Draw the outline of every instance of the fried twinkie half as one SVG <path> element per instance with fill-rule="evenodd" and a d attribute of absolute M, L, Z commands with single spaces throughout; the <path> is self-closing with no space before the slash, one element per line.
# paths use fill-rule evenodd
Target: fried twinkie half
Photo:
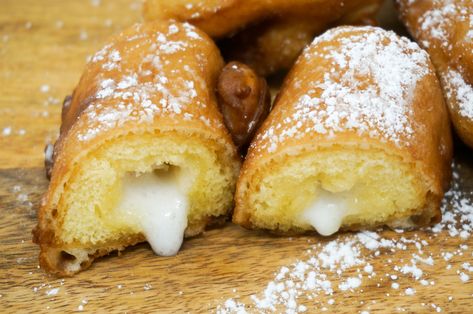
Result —
<path fill-rule="evenodd" d="M 398 0 L 402 18 L 413 37 L 429 52 L 433 63 L 436 68 L 441 81 L 453 124 L 460 138 L 473 149 L 473 42 L 473 0 L 418 0 L 402 1 Z"/>
<path fill-rule="evenodd" d="M 136 243 L 147 240 L 158 255 L 171 255 L 177 253 L 184 237 L 199 234 L 211 222 L 227 216 L 232 207 L 234 189 L 240 164 L 240 160 L 230 136 L 225 128 L 217 106 L 215 92 L 217 79 L 223 65 L 219 51 L 208 36 L 189 24 L 161 22 L 134 26 L 117 36 L 92 57 L 71 99 L 64 103 L 61 133 L 55 147 L 51 181 L 39 212 L 39 221 L 34 233 L 36 242 L 41 246 L 40 265 L 50 272 L 68 276 L 88 267 L 95 258 Z"/>
<path fill-rule="evenodd" d="M 250 148 L 237 184 L 236 205 L 233 221 L 246 227 L 295 232 L 315 230 L 324 235 L 330 235 L 340 229 L 359 229 L 384 225 L 407 228 L 439 221 L 441 214 L 439 206 L 450 179 L 452 148 L 448 116 L 439 84 L 427 54 L 414 43 L 391 32 L 372 27 L 340 27 L 328 31 L 316 39 L 301 55 L 285 81 L 272 111 L 259 130 Z"/>
<path fill-rule="evenodd" d="M 335 0 L 299 0 L 295 1 L 279 0 L 212 0 L 208 1 L 192 0 L 169 1 L 165 0 L 146 0 L 144 7 L 144 16 L 146 20 L 165 19 L 175 19 L 179 21 L 187 21 L 197 26 L 216 39 L 230 38 L 223 41 L 218 45 L 223 49 L 224 56 L 230 60 L 237 60 L 249 65 L 261 75 L 268 75 L 281 70 L 289 69 L 305 45 L 309 44 L 314 36 L 321 33 L 334 24 L 358 24 L 373 20 L 382 0 L 353 0 L 349 1 Z"/>

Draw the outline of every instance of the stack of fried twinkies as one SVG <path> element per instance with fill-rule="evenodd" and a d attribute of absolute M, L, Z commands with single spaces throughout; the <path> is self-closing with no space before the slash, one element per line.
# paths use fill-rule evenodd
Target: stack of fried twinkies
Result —
<path fill-rule="evenodd" d="M 211 222 L 226 217 L 233 204 L 233 196 L 240 163 L 240 158 L 225 127 L 217 105 L 214 91 L 223 63 L 217 48 L 207 35 L 189 24 L 182 24 L 161 21 L 132 27 L 117 36 L 92 57 L 70 101 L 65 103 L 60 137 L 56 143 L 50 184 L 39 213 L 39 221 L 34 237 L 41 247 L 40 262 L 47 270 L 64 275 L 69 275 L 89 266 L 95 258 L 147 239 L 158 255 L 176 254 L 184 237 L 199 234 Z"/>
<path fill-rule="evenodd" d="M 412 35 L 422 47 L 428 51 L 436 68 L 443 87 L 444 93 L 449 109 L 452 122 L 460 138 L 471 147 L 473 147 L 473 16 L 473 0 L 435 0 L 431 1 L 417 0 L 397 0 L 400 8 L 401 17 Z"/>

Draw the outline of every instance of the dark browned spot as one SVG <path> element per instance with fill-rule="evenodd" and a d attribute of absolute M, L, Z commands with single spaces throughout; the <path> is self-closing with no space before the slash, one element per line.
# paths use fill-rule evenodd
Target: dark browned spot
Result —
<path fill-rule="evenodd" d="M 65 261 L 73 261 L 77 258 L 75 256 L 64 251 L 61 251 L 61 259 Z"/>

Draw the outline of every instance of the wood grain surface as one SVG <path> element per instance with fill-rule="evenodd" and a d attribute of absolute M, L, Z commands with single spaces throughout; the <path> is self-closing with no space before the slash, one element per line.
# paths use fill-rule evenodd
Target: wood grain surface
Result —
<path fill-rule="evenodd" d="M 79 78 L 87 56 L 99 48 L 109 35 L 140 19 L 140 2 L 127 0 L 89 1 L 75 0 L 0 0 L 0 313 L 65 312 L 83 311 L 93 313 L 122 312 L 196 313 L 215 312 L 229 297 L 247 304 L 247 312 L 257 312 L 250 295 L 262 296 L 268 283 L 275 280 L 275 274 L 284 266 L 290 267 L 298 261 L 307 261 L 330 241 L 349 239 L 353 234 L 344 234 L 325 239 L 312 235 L 296 237 L 280 237 L 261 232 L 248 231 L 230 224 L 186 241 L 176 257 L 155 257 L 146 243 L 128 249 L 119 256 L 115 254 L 98 260 L 90 269 L 72 278 L 57 278 L 48 276 L 37 265 L 38 247 L 31 243 L 31 230 L 36 223 L 36 211 L 47 184 L 42 166 L 44 143 L 56 139 L 62 98 L 70 92 Z M 311 299 L 305 294 L 299 296 L 298 303 L 307 306 L 307 312 L 348 313 L 427 313 L 439 311 L 446 313 L 473 313 L 473 272 L 464 269 L 465 263 L 473 264 L 473 235 L 465 237 L 451 236 L 447 229 L 437 233 L 429 231 L 397 232 L 386 230 L 378 232 L 382 238 L 423 243 L 422 249 L 411 244 L 400 250 L 380 249 L 378 255 L 363 249 L 364 264 L 372 264 L 375 274 L 367 275 L 358 266 L 339 275 L 330 272 L 332 286 L 336 287 L 348 277 L 363 275 L 362 286 L 344 291 L 337 289 L 331 296 L 320 293 Z M 466 202 L 473 203 L 473 153 L 460 145 L 456 153 L 459 190 L 463 191 Z M 425 257 L 432 257 L 433 265 L 419 263 L 424 282 L 395 270 L 396 266 L 409 264 L 414 255 L 421 254 Z M 465 281 L 460 279 L 460 271 L 471 277 Z M 413 296 L 406 293 L 406 288 L 415 289 Z M 392 282 L 399 283 L 400 289 L 393 289 Z M 278 307 L 275 312 L 284 312 L 284 307 Z M 452 253 L 452 258 L 445 258 L 445 253 Z M 399 276 L 394 280 L 389 275 Z"/>

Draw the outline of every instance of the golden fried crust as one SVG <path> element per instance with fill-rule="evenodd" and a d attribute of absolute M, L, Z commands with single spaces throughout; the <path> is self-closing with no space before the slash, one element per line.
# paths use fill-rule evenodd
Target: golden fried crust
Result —
<path fill-rule="evenodd" d="M 358 147 L 363 146 L 381 149 L 392 155 L 402 156 L 403 161 L 414 165 L 420 170 L 430 189 L 427 205 L 422 216 L 418 217 L 417 223 L 422 224 L 432 223 L 441 219 L 440 202 L 449 185 L 451 173 L 452 143 L 447 111 L 439 84 L 427 55 L 415 44 L 390 32 L 374 27 L 339 27 L 330 30 L 316 39 L 302 54 L 286 78 L 270 114 L 257 133 L 251 145 L 240 174 L 235 198 L 236 204 L 233 221 L 247 227 L 251 227 L 251 206 L 248 202 L 247 192 L 256 188 L 257 184 L 268 170 L 268 165 L 285 160 L 304 151 L 313 151 L 317 149 L 337 145 Z M 390 90 L 392 85 L 386 82 L 378 84 L 370 78 L 376 70 L 371 65 L 364 68 L 351 68 L 350 57 L 343 54 L 351 52 L 350 46 L 344 47 L 346 41 L 361 44 L 358 48 L 359 56 L 354 52 L 352 58 L 357 58 L 365 51 L 376 51 L 372 44 L 385 45 L 395 41 L 397 48 L 386 50 L 388 58 L 394 57 L 393 65 L 397 65 L 395 56 L 402 53 L 407 57 L 399 60 L 409 60 L 412 55 L 412 71 L 419 72 L 412 79 L 411 86 L 406 86 L 401 90 Z M 403 113 L 386 109 L 385 113 L 371 112 L 350 95 L 362 95 L 368 87 L 387 89 L 390 96 L 403 95 L 399 100 L 405 101 Z M 358 112 L 344 105 L 345 114 L 353 120 L 349 125 L 343 117 L 336 121 L 337 113 L 326 108 L 339 108 L 336 102 L 345 102 L 364 108 Z M 353 76 L 353 81 L 348 83 L 353 85 L 349 91 L 344 88 L 343 82 L 336 88 L 338 78 Z M 409 70 L 402 71 L 404 76 L 400 83 L 409 78 Z M 334 76 L 333 82 L 328 84 L 325 78 Z M 380 70 L 378 79 L 382 79 L 385 70 Z M 380 121 L 391 114 L 393 115 L 385 123 Z M 390 105 L 397 108 L 397 102 Z M 378 64 L 384 64 L 382 59 Z"/>
<path fill-rule="evenodd" d="M 316 18 L 322 18 L 324 23 L 329 20 L 334 21 L 345 15 L 353 15 L 357 15 L 356 20 L 361 16 L 365 17 L 368 11 L 370 16 L 373 12 L 371 6 L 378 6 L 381 1 L 371 0 L 337 1 L 329 0 L 301 0 L 297 1 L 277 0 L 212 0 L 208 1 L 188 0 L 167 1 L 163 0 L 147 0 L 144 4 L 143 14 L 146 20 L 173 19 L 184 21 L 194 24 L 212 37 L 219 38 L 230 35 L 244 28 L 248 25 L 273 17 L 285 18 L 290 17 L 312 17 L 315 24 L 320 23 Z"/>
<path fill-rule="evenodd" d="M 181 0 L 175 1 L 153 0 L 147 0 L 144 5 L 144 9 L 143 13 L 146 20 L 169 19 L 175 19 L 179 21 L 187 21 L 195 25 L 204 31 L 212 37 L 219 38 L 230 35 L 245 27 L 249 24 L 257 22 L 273 16 L 283 15 L 295 15 L 300 12 L 310 12 L 310 9 L 327 7 L 327 13 L 329 8 L 334 9 L 340 6 L 340 1 L 316 1 L 310 0 L 288 1 L 280 0 L 276 1 L 262 0 L 233 0 L 193 1 Z"/>
<path fill-rule="evenodd" d="M 471 147 L 473 147 L 473 19 L 473 2 L 469 0 L 454 0 L 450 1 L 434 0 L 398 0 L 401 16 L 409 31 L 419 44 L 429 52 L 430 56 L 440 78 L 450 113 L 451 119 L 460 138 Z"/>
<path fill-rule="evenodd" d="M 146 0 L 144 6 L 143 13 L 146 20 L 171 19 L 190 22 L 198 27 L 214 38 L 220 38 L 233 34 L 251 24 L 255 24 L 263 20 L 274 17 L 282 18 L 312 17 L 315 24 L 319 23 L 319 17 L 324 21 L 333 21 L 345 16 L 347 21 L 357 21 L 370 16 L 375 12 L 381 1 L 371 0 L 338 1 L 328 0 L 299 0 L 295 1 L 277 0 L 215 0 L 211 1 L 185 0 L 170 1 L 160 0 Z"/>
<path fill-rule="evenodd" d="M 67 262 L 70 258 L 74 258 L 66 253 L 63 248 L 54 245 L 54 243 L 42 243 L 47 235 L 37 227 L 33 232 L 33 241 L 41 245 L 41 251 L 39 257 L 39 263 L 44 270 L 51 274 L 64 277 L 64 276 L 69 277 L 74 275 L 77 271 L 69 271 L 66 266 Z M 95 259 L 109 254 L 116 251 L 118 252 L 123 251 L 126 247 L 134 245 L 145 241 L 145 237 L 140 234 L 134 236 L 125 238 L 118 239 L 112 243 L 107 243 L 107 245 L 93 248 L 87 258 L 80 265 L 80 270 L 84 270 L 90 267 Z M 188 226 L 185 236 L 190 237 L 197 235 L 203 232 L 205 227 L 209 227 L 223 225 L 227 219 L 227 217 L 208 217 L 207 220 L 198 225 Z"/>
<path fill-rule="evenodd" d="M 380 0 L 364 0 L 342 1 L 323 0 L 273 1 L 243 0 L 211 1 L 177 1 L 149 0 L 145 2 L 144 11 L 145 19 L 151 20 L 158 19 L 175 19 L 192 23 L 208 33 L 211 37 L 219 39 L 232 37 L 219 45 L 223 48 L 224 57 L 229 60 L 236 60 L 248 64 L 261 75 L 268 75 L 280 70 L 286 70 L 290 68 L 304 46 L 308 44 L 312 39 L 332 25 L 349 24 L 364 24 L 372 22 L 381 2 Z"/>
<path fill-rule="evenodd" d="M 230 136 L 223 124 L 223 120 L 216 103 L 215 89 L 218 76 L 223 66 L 223 61 L 217 48 L 207 35 L 190 24 L 166 22 L 154 22 L 145 24 L 137 24 L 111 39 L 105 47 L 94 55 L 88 63 L 70 101 L 64 104 L 60 137 L 55 145 L 54 160 L 50 185 L 42 201 L 38 216 L 38 225 L 34 231 L 34 239 L 41 247 L 40 261 L 42 266 L 50 271 L 64 275 L 71 274 L 60 268 L 60 257 L 53 250 L 62 245 L 55 233 L 60 222 L 56 221 L 58 203 L 61 199 L 62 193 L 77 164 L 91 152 L 107 141 L 129 134 L 142 134 L 148 132 L 180 132 L 186 134 L 198 134 L 219 144 L 233 162 L 232 166 L 238 171 L 240 160 Z M 89 255 L 91 259 L 143 240 L 134 237 L 116 245 L 111 245 Z M 194 235 L 202 231 L 208 221 L 202 221 L 199 225 L 189 226 L 186 232 L 186 236 Z M 84 267 L 90 265 L 91 260 L 84 263 Z"/>

